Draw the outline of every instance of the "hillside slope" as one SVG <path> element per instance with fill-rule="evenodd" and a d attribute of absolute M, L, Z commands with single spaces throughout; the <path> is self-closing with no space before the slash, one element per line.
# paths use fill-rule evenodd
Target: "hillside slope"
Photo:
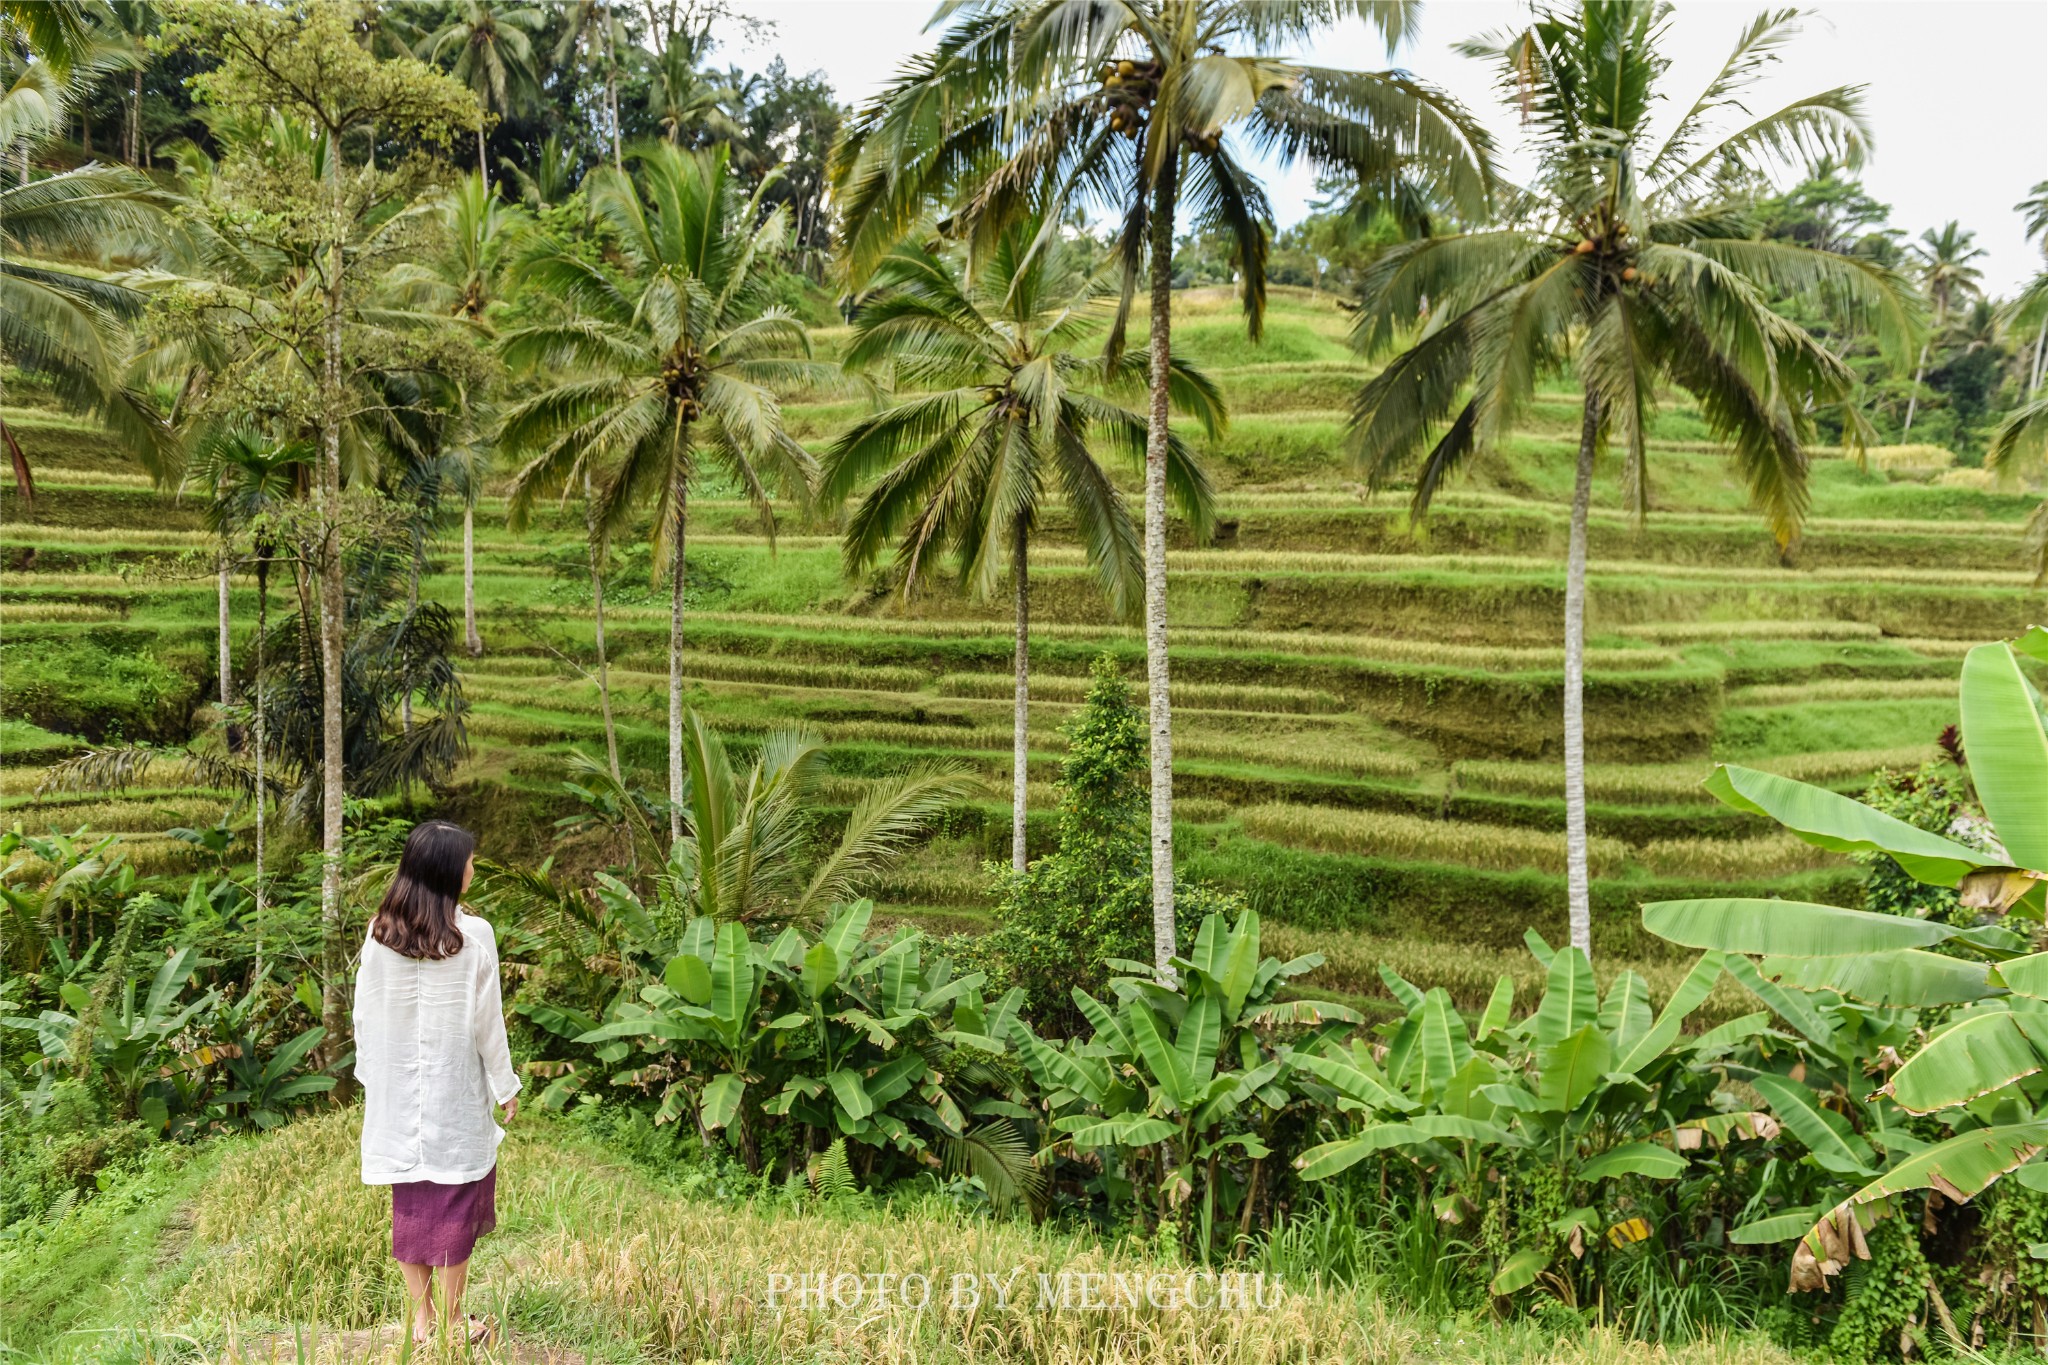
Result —
<path fill-rule="evenodd" d="M 1264 345 L 1249 345 L 1230 301 L 1210 291 L 1182 298 L 1176 344 L 1218 377 L 1236 417 L 1207 455 L 1221 489 L 1219 533 L 1199 547 L 1181 532 L 1172 566 L 1179 844 L 1190 870 L 1243 891 L 1263 912 L 1335 944 L 1363 935 L 1397 962 L 1452 948 L 1513 949 L 1527 925 L 1561 934 L 1564 905 L 1560 695 L 1565 500 L 1578 419 L 1572 392 L 1546 393 L 1511 449 L 1472 468 L 1415 534 L 1398 492 L 1368 502 L 1340 452 L 1345 405 L 1366 373 L 1344 346 L 1345 315 L 1295 291 L 1276 291 Z M 1640 953 L 1633 907 L 1643 899 L 1742 889 L 1839 901 L 1856 895 L 1856 869 L 1704 799 L 1696 785 L 1713 759 L 1735 760 L 1853 789 L 1878 766 L 1918 763 L 1954 714 L 1954 678 L 1968 645 L 2017 631 L 2045 613 L 2022 562 L 2020 528 L 2035 499 L 1989 489 L 1934 451 L 1864 468 L 1836 457 L 1815 460 L 1808 534 L 1783 560 L 1691 407 L 1670 400 L 1652 433 L 1652 517 L 1638 530 L 1620 511 L 1618 479 L 1603 469 L 1593 519 L 1589 663 L 1590 795 L 1599 947 Z M 936 923 L 973 925 L 985 899 L 980 860 L 1007 848 L 1010 647 L 1004 599 L 978 604 L 941 589 L 905 605 L 883 581 L 848 584 L 830 528 L 787 516 L 771 551 L 745 505 L 714 490 L 692 504 L 690 700 L 720 727 L 747 736 L 802 722 L 829 741 L 844 805 L 868 777 L 943 754 L 985 773 L 989 798 L 880 890 L 886 902 Z M 105 442 L 56 417 L 9 411 L 43 470 L 43 496 L 29 514 L 5 494 L 4 715 L 43 727 L 0 733 L 0 798 L 17 805 L 68 736 L 173 737 L 211 689 L 214 597 L 200 503 L 155 492 Z M 488 654 L 465 669 L 475 747 L 454 806 L 506 857 L 547 853 L 567 750 L 601 748 L 578 509 L 547 508 L 525 535 L 505 531 L 501 498 L 479 511 L 478 590 Z M 1056 516 L 1034 570 L 1033 807 L 1042 809 L 1090 659 L 1107 649 L 1141 677 L 1140 633 L 1108 618 Z M 666 605 L 639 547 L 625 550 L 607 598 L 622 745 L 650 787 L 664 782 Z M 211 820 L 209 793 L 164 790 L 138 800 L 54 803 L 20 818 L 133 831 L 145 858 L 173 858 L 162 830 Z M 802 438 L 822 450 L 863 404 L 807 394 L 786 409 Z M 459 560 L 451 539 L 424 591 L 459 608 Z M 234 610 L 244 632 L 255 616 L 253 586 L 240 584 Z"/>

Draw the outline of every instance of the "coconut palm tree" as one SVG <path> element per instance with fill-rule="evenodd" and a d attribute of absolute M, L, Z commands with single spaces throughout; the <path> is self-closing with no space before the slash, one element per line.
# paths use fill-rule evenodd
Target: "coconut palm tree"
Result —
<path fill-rule="evenodd" d="M 470 88 L 486 110 L 503 116 L 526 103 L 539 86 L 532 44 L 545 22 L 545 13 L 537 6 L 500 4 L 497 0 L 461 0 L 448 24 L 420 39 L 416 52 L 421 59 L 435 64 L 452 59 L 450 74 Z M 479 121 L 477 132 L 478 174 L 488 188 L 485 122 Z"/>
<path fill-rule="evenodd" d="M 1503 97 L 1521 112 L 1541 154 L 1537 176 L 1505 226 L 1393 245 L 1367 270 L 1352 341 L 1368 357 L 1393 356 L 1355 398 L 1350 447 L 1375 487 L 1413 472 L 1413 513 L 1423 515 L 1444 479 L 1470 456 L 1499 448 L 1527 407 L 1539 376 L 1575 369 L 1584 393 L 1571 516 L 1564 611 L 1564 728 L 1571 942 L 1590 947 L 1584 792 L 1583 667 L 1586 529 L 1596 451 L 1620 449 L 1625 500 L 1638 517 L 1649 506 L 1645 438 L 1659 387 L 1672 384 L 1692 394 L 1782 543 L 1795 533 L 1806 506 L 1805 476 L 1814 405 L 1842 402 L 1854 384 L 1843 362 L 1768 306 L 1771 296 L 1819 290 L 1901 355 L 1916 318 L 1899 282 L 1872 262 L 1752 237 L 1738 214 L 1701 204 L 1702 186 L 1720 170 L 1801 148 L 1855 158 L 1866 143 L 1855 89 L 1828 90 L 1757 117 L 1744 113 L 1743 92 L 1797 30 L 1793 11 L 1765 14 L 1747 29 L 1718 73 L 1661 142 L 1650 127 L 1667 61 L 1660 51 L 1670 7 L 1625 0 L 1589 0 L 1564 10 L 1539 9 L 1531 27 L 1471 42 L 1464 50 L 1499 64 Z M 1731 109 L 1743 116 L 1733 133 L 1716 133 Z M 1853 411 L 1846 429 L 1861 440 Z"/>
<path fill-rule="evenodd" d="M 1171 736 L 1166 589 L 1172 255 L 1182 207 L 1198 230 L 1220 230 L 1233 243 L 1249 332 L 1261 332 L 1270 213 L 1263 189 L 1242 156 L 1250 150 L 1353 178 L 1366 189 L 1409 206 L 1424 200 L 1478 208 L 1488 177 L 1488 140 L 1453 101 L 1399 71 L 1358 72 L 1315 65 L 1296 56 L 1326 43 L 1331 22 L 1355 18 L 1394 44 L 1413 34 L 1418 6 L 1397 0 L 972 0 L 949 9 L 953 21 L 932 52 L 918 58 L 849 124 L 833 160 L 845 269 L 852 283 L 863 281 L 933 202 L 960 208 L 952 222 L 981 250 L 1007 224 L 1045 198 L 1099 210 L 1115 220 L 1123 292 L 1107 345 L 1117 355 L 1137 284 L 1149 276 L 1149 434 L 1145 483 L 1145 552 L 1155 958 L 1164 979 L 1174 947 Z"/>
<path fill-rule="evenodd" d="M 517 246 L 532 227 L 529 213 L 498 198 L 480 174 L 462 177 L 442 196 L 435 210 L 441 230 L 439 250 L 422 261 L 401 264 L 387 278 L 397 295 L 412 306 L 458 319 L 488 337 L 487 310 L 501 297 Z M 461 457 L 463 509 L 464 644 L 471 657 L 480 657 L 484 647 L 478 630 L 475 593 L 474 512 L 491 452 L 488 393 L 471 384 L 460 398 L 456 437 L 449 447 Z"/>
<path fill-rule="evenodd" d="M 175 438 L 150 395 L 130 380 L 128 369 L 134 329 L 146 306 L 146 295 L 91 269 L 89 264 L 118 243 L 158 231 L 172 198 L 129 168 L 92 166 L 0 188 L 0 361 L 47 379 L 66 404 L 99 419 L 132 447 L 153 477 L 172 478 L 178 461 Z M 18 489 L 26 500 L 34 497 L 33 465 L 14 432 L 0 419 L 0 443 L 5 443 Z"/>
<path fill-rule="evenodd" d="M 2044 257 L 2048 259 L 2048 180 L 2043 180 L 2034 186 L 2027 197 L 2014 207 L 2024 215 L 2025 229 L 2029 240 L 2039 238 Z M 2029 372 L 2028 387 L 2029 395 L 2037 391 L 2048 368 L 2048 310 L 2044 310 L 2038 328 Z M 2048 280 L 2048 272 L 2044 272 L 2030 293 L 2039 291 L 2041 280 Z"/>
<path fill-rule="evenodd" d="M 639 180 L 606 166 L 591 173 L 591 207 L 616 232 L 629 269 L 623 278 L 570 249 L 539 251 L 521 264 L 521 278 L 536 291 L 566 301 L 575 314 L 510 331 L 500 346 L 506 362 L 541 379 L 542 387 L 505 412 L 501 439 L 532 454 L 515 479 L 511 514 L 521 526 L 535 502 L 588 473 L 597 481 L 597 518 L 604 535 L 616 534 L 642 509 L 651 512 L 655 563 L 669 570 L 671 593 L 669 708 L 671 837 L 681 838 L 684 818 L 684 721 L 682 656 L 688 497 L 705 458 L 752 498 L 772 539 L 774 524 L 771 488 L 808 500 L 816 468 L 811 456 L 785 429 L 772 384 L 814 381 L 831 371 L 809 362 L 805 329 L 790 313 L 764 302 L 765 267 L 788 233 L 784 210 L 760 214 L 760 189 L 748 200 L 730 175 L 724 149 L 693 153 L 661 142 L 637 151 Z"/>
<path fill-rule="evenodd" d="M 1907 413 L 1902 426 L 1901 439 L 1909 435 L 1912 427 L 1931 342 L 1945 330 L 1958 304 L 1981 296 L 1981 271 L 1972 263 L 1988 254 L 1974 245 L 1975 232 L 1960 229 L 1958 221 L 1951 220 L 1938 230 L 1926 230 L 1919 241 L 1906 248 L 1916 262 L 1919 282 L 1932 311 L 1931 327 L 1920 348 Z"/>
<path fill-rule="evenodd" d="M 1146 422 L 1098 392 L 1112 386 L 1143 388 L 1142 360 L 1129 352 L 1113 361 L 1077 354 L 1084 342 L 1101 340 L 1107 300 L 1071 244 L 1056 236 L 1036 251 L 1038 224 L 1024 220 L 1004 233 L 973 275 L 964 278 L 928 245 L 906 243 L 888 256 L 873 277 L 877 292 L 859 311 L 844 363 L 851 369 L 890 368 L 897 383 L 921 391 L 910 400 L 858 423 L 834 445 L 820 478 L 820 502 L 833 506 L 873 480 L 846 527 L 845 556 L 849 573 L 864 574 L 894 539 L 904 593 L 913 592 L 935 556 L 950 552 L 969 591 L 983 597 L 994 591 L 1007 560 L 1014 603 L 1013 867 L 1025 868 L 1028 737 L 1029 545 L 1057 489 L 1092 568 L 1118 616 L 1129 617 L 1141 599 L 1143 568 L 1138 536 L 1123 499 L 1090 444 L 1109 447 L 1143 473 Z M 1207 477 L 1177 437 L 1169 447 L 1168 479 L 1185 520 L 1205 530 L 1213 513 Z M 1174 397 L 1214 435 L 1220 431 L 1225 410 L 1208 379 L 1176 360 Z"/>

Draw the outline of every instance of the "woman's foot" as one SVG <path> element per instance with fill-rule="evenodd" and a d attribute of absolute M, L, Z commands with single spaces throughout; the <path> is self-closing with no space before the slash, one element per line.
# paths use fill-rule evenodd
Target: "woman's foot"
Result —
<path fill-rule="evenodd" d="M 434 1318 L 429 1317 L 415 1317 L 412 1327 L 412 1342 L 415 1347 L 425 1347 L 431 1344 L 435 1329 Z"/>
<path fill-rule="evenodd" d="M 468 1343 L 473 1346 L 490 1344 L 495 1341 L 496 1333 L 495 1322 L 491 1319 L 469 1315 L 467 1319 L 468 1327 Z"/>

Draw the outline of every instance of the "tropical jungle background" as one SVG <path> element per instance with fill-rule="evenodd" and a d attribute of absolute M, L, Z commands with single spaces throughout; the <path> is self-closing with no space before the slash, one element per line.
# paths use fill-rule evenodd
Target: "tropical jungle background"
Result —
<path fill-rule="evenodd" d="M 1986 291 L 1971 223 L 1898 223 L 1858 180 L 1871 148 L 1857 88 L 1813 92 L 1773 111 L 1746 92 L 1803 33 L 1796 11 L 1762 12 L 1704 91 L 1668 81 L 1668 5 L 1580 0 L 1464 45 L 1499 73 L 1499 103 L 1471 109 L 1409 73 L 1303 64 L 1333 23 L 1398 44 L 1419 6 L 1194 0 L 984 0 L 947 8 L 879 96 L 849 108 L 818 74 L 731 64 L 724 3 L 0 0 L 0 861 L 0 1348 L 38 1361 L 373 1353 L 402 1302 L 376 1193 L 356 1183 L 349 1006 L 354 954 L 408 829 L 435 814 L 479 835 L 474 908 L 496 924 L 525 1099 L 476 1281 L 520 1349 L 616 1359 L 2015 1359 L 2048 1350 L 2048 1019 L 2043 601 L 2048 268 L 2010 298 Z M 843 1317 L 756 1307 L 770 1272 L 1011 1271 L 1209 1268 L 1277 1274 L 1292 1292 L 1277 1311 Z M 1276 231 L 1258 157 L 1311 165 L 1318 206 Z M 1527 184 L 1499 168 L 1511 127 L 1540 150 Z M 2048 252 L 2048 180 L 2012 210 Z"/>

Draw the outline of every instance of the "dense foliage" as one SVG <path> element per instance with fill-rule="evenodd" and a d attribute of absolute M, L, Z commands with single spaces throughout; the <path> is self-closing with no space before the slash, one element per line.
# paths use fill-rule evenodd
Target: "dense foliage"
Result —
<path fill-rule="evenodd" d="M 1652 411 L 1672 386 L 1695 394 L 1680 441 L 1727 448 L 1788 555 L 1823 439 L 2019 475 L 2041 446 L 2048 292 L 1986 300 L 1962 224 L 1907 238 L 1852 177 L 1862 141 L 1853 91 L 1824 92 L 1710 150 L 1695 117 L 1661 151 L 1646 142 L 1665 9 L 1586 0 L 1488 47 L 1548 151 L 1526 195 L 1493 184 L 1489 137 L 1464 109 L 1400 72 L 1335 72 L 1263 55 L 1328 17 L 1319 5 L 979 3 L 850 126 L 822 79 L 710 66 L 723 5 L 147 5 L 1 0 L 0 382 L 100 439 L 190 506 L 203 546 L 145 563 L 36 532 L 8 560 L 74 557 L 84 631 L 8 636 L 6 724 L 28 731 L 34 797 L 161 799 L 160 851 L 33 811 L 0 836 L 0 1238 L 28 1243 L 197 1145 L 347 1104 L 349 959 L 412 817 L 431 804 L 543 853 L 485 862 L 472 899 L 499 927 L 518 1057 L 541 1106 L 727 1189 L 808 1209 L 923 1189 L 980 1219 L 1049 1222 L 1177 1264 L 1273 1265 L 1391 1291 L 1429 1313 L 1525 1315 L 1563 1331 L 1595 1318 L 1662 1342 L 1743 1325 L 1840 1360 L 2038 1345 L 2048 1316 L 2048 1043 L 2041 631 L 1970 653 L 1947 757 L 1843 795 L 1880 763 L 1855 751 L 1815 782 L 1724 763 L 1695 807 L 1693 759 L 1720 735 L 1792 723 L 1761 699 L 1717 730 L 1729 689 L 1763 679 L 1768 639 L 1612 634 L 1599 676 L 1530 646 L 1560 605 L 1548 577 L 1457 597 L 1442 566 L 1367 581 L 1347 607 L 1361 633 L 1419 621 L 1451 652 L 1335 659 L 1309 629 L 1239 650 L 1187 575 L 1197 621 L 1179 696 L 1226 719 L 1176 827 L 1165 686 L 1167 494 L 1204 550 L 1231 536 L 1181 413 L 1284 513 L 1287 453 L 1352 437 L 1375 479 L 1420 453 L 1416 506 L 1464 459 L 1516 444 L 1562 382 L 1581 438 L 1571 545 L 1581 607 L 1588 539 L 1624 545 L 1622 526 L 1588 525 L 1594 455 L 1612 444 L 1641 513 Z M 482 796 L 460 782 L 476 728 L 506 722 L 475 675 L 478 505 L 509 474 L 514 520 L 572 532 L 524 629 L 599 690 L 604 757 L 538 753 L 545 726 L 511 727 L 507 780 Z M 775 691 L 821 672 L 988 700 L 962 665 L 1010 657 L 1010 861 L 968 873 L 986 933 L 927 933 L 897 908 L 935 834 L 993 853 L 991 793 L 962 762 L 913 763 L 897 743 L 927 705 L 847 704 L 864 742 L 833 746 Z M 1011 628 L 810 640 L 718 610 L 748 578 L 807 573 L 732 545 L 792 513 L 829 537 L 827 587 L 861 612 L 951 557 L 973 599 L 1011 578 Z M 1356 300 L 1354 349 L 1397 357 L 1378 379 L 1313 347 L 1289 394 L 1203 374 L 1166 337 L 1176 286 L 1227 284 L 1246 317 L 1181 332 L 1230 358 L 1266 325 L 1268 282 Z M 1411 917 L 1463 946 L 1362 989 L 1332 986 L 1320 929 Z M 114 591 L 165 576 L 218 581 L 217 652 L 157 650 Z M 623 735 L 614 719 L 605 593 L 638 651 L 625 688 L 666 657 L 668 735 Z M 1236 137 L 1314 162 L 1326 201 L 1280 233 Z M 1060 618 L 1148 616 L 1144 698 L 1125 679 L 1140 642 L 1030 630 L 1032 562 Z M 1899 593 L 1894 636 L 1969 611 L 1906 571 L 1827 592 Z M 1783 14 L 1751 29 L 1698 110 L 1722 111 L 1791 32 Z M 714 634 L 721 682 L 760 691 L 754 724 L 716 726 L 695 706 Z M 1586 767 L 1580 688 L 1611 742 L 1674 764 L 1654 775 Z M 1251 594 L 1286 615 L 1301 521 L 1273 535 Z M 1500 949 L 1557 905 L 1569 864 L 1579 947 Z M 1046 706 L 1067 707 L 1052 812 L 1029 810 Z M 20 499 L 63 482 L 0 421 Z M 1787 657 L 1803 677 L 1842 678 L 1870 638 Z M 463 610 L 422 593 L 460 527 Z M 1913 656 L 1896 696 L 1923 701 L 1951 663 Z M 1124 340 L 1140 284 L 1152 287 L 1151 358 Z M 1571 738 L 1562 812 L 1549 766 L 1560 700 Z M 1589 954 L 1626 938 L 1645 955 L 1602 980 Z M 1320 755 L 1315 736 L 1364 734 L 1385 753 Z M 1353 15 L 1398 38 L 1413 10 L 1389 4 Z M 1449 754 L 1441 782 L 1418 779 L 1411 743 Z M 219 798 L 202 820 L 175 803 L 186 784 Z M 1085 200 L 1117 209 L 1106 238 L 1075 212 Z M 1703 518 L 1672 544 L 1736 543 Z M 1779 192 L 1764 155 L 1809 163 Z M 1925 553 L 1978 563 L 1922 526 Z"/>

